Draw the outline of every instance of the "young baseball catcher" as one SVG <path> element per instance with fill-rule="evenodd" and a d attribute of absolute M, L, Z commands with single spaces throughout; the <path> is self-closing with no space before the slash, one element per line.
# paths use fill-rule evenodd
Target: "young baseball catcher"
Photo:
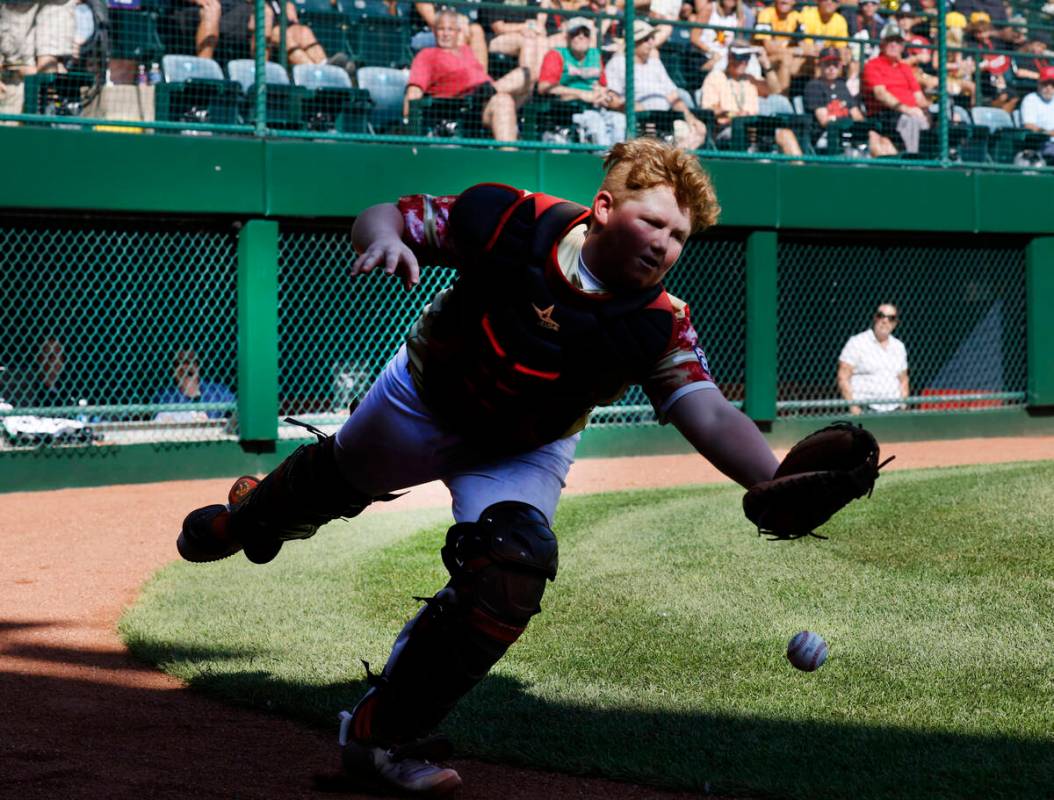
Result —
<path fill-rule="evenodd" d="M 441 478 L 452 494 L 454 520 L 440 554 L 451 578 L 403 628 L 381 673 L 368 673 L 369 689 L 351 712 L 342 712 L 341 740 L 344 769 L 356 782 L 404 792 L 439 795 L 460 786 L 458 773 L 435 763 L 449 755 L 448 745 L 430 735 L 463 695 L 475 686 L 523 632 L 557 572 L 557 540 L 550 526 L 580 433 L 594 407 L 615 401 L 633 384 L 641 384 L 661 421 L 672 423 L 700 453 L 748 491 L 746 513 L 760 528 L 783 538 L 806 535 L 849 500 L 868 491 L 877 473 L 877 444 L 851 425 L 818 435 L 779 477 L 777 460 L 754 423 L 723 398 L 711 375 L 684 302 L 667 294 L 661 283 L 691 235 L 714 224 L 720 209 L 709 179 L 694 157 L 654 139 L 618 143 L 605 161 L 606 176 L 589 207 L 499 184 L 479 184 L 449 198 L 415 195 L 367 209 L 357 219 L 351 236 L 359 253 L 352 274 L 380 269 L 414 287 L 422 264 L 452 266 L 459 272 L 454 284 L 433 298 L 390 363 L 337 435 L 300 448 L 262 480 L 240 478 L 225 504 L 196 509 L 186 517 L 177 544 L 183 558 L 197 562 L 220 560 L 241 550 L 256 564 L 272 560 L 285 541 L 308 538 L 331 519 L 355 516 L 374 500 L 390 499 L 395 491 Z"/>

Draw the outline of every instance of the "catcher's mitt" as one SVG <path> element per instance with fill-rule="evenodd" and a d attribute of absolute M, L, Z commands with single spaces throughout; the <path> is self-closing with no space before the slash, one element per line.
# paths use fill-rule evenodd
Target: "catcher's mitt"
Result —
<path fill-rule="evenodd" d="M 744 495 L 743 504 L 746 517 L 758 527 L 759 533 L 781 540 L 795 539 L 809 535 L 823 539 L 813 531 L 851 501 L 870 494 L 881 468 L 891 461 L 893 456 L 878 464 L 879 446 L 873 435 L 861 426 L 846 422 L 837 422 L 811 434 L 796 444 L 784 458 L 772 479 L 754 486 Z"/>

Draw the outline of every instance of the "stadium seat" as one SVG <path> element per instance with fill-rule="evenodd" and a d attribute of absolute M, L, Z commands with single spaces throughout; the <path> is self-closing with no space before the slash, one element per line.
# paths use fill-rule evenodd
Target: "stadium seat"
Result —
<path fill-rule="evenodd" d="M 140 8 L 109 8 L 109 57 L 113 59 L 124 59 L 147 65 L 159 60 L 165 52 L 165 47 L 160 37 L 158 24 L 160 3 L 155 3 L 144 0 Z"/>
<path fill-rule="evenodd" d="M 332 56 L 338 53 L 351 53 L 351 47 L 349 35 L 352 22 L 350 18 L 353 14 L 351 8 L 346 8 L 343 0 L 297 0 L 298 19 L 311 29 L 327 54 Z"/>
<path fill-rule="evenodd" d="M 302 93 L 300 118 L 303 125 L 312 130 L 334 130 L 345 133 L 366 133 L 370 110 L 374 104 L 369 93 L 363 88 L 353 88 L 348 74 L 344 69 L 331 65 L 320 64 L 316 65 L 303 64 L 294 66 L 293 71 L 294 84 Z"/>
<path fill-rule="evenodd" d="M 178 121 L 190 123 L 234 124 L 241 90 L 237 82 L 225 80 L 220 66 L 215 61 L 195 56 L 175 55 L 165 55 L 161 62 L 164 82 L 156 86 L 155 105 L 156 119 L 164 121 Z"/>
<path fill-rule="evenodd" d="M 359 88 L 367 91 L 373 103 L 369 118 L 369 123 L 374 132 L 381 132 L 400 121 L 402 117 L 402 105 L 408 78 L 408 71 L 393 68 L 368 66 L 359 68 L 355 74 Z"/>
<path fill-rule="evenodd" d="M 369 17 L 358 20 L 350 27 L 349 34 L 350 47 L 355 63 L 360 66 L 383 66 L 397 68 L 408 67 L 413 59 L 409 44 L 411 36 L 411 26 L 409 20 L 396 17 L 379 18 Z"/>
<path fill-rule="evenodd" d="M 268 61 L 265 66 L 266 92 L 266 126 L 281 129 L 297 129 L 303 127 L 301 119 L 301 101 L 304 91 L 290 84 L 289 77 L 282 65 Z M 250 59 L 239 59 L 227 62 L 227 73 L 229 78 L 241 87 L 242 92 L 239 104 L 239 112 L 243 122 L 252 123 L 256 120 L 255 74 L 255 61 Z"/>
<path fill-rule="evenodd" d="M 572 119 L 573 115 L 592 107 L 581 101 L 565 101 L 545 95 L 533 95 L 521 109 L 520 120 L 520 135 L 523 140 L 539 141 L 550 138 L 544 134 L 558 133 L 562 136 L 567 136 L 569 141 L 578 141 L 577 127 Z"/>
<path fill-rule="evenodd" d="M 65 73 L 43 73 L 27 75 L 24 80 L 24 92 L 23 113 L 32 114 L 54 114 L 58 116 L 75 116 L 81 113 L 83 105 L 83 89 L 94 85 L 96 77 L 93 73 L 74 71 Z"/>
<path fill-rule="evenodd" d="M 1009 113 L 1002 109 L 976 105 L 972 110 L 974 128 L 987 128 L 990 136 L 987 151 L 988 159 L 997 163 L 1013 163 L 1015 156 L 1023 150 L 1040 150 L 1048 138 L 1046 134 L 1015 127 L 1013 119 Z"/>

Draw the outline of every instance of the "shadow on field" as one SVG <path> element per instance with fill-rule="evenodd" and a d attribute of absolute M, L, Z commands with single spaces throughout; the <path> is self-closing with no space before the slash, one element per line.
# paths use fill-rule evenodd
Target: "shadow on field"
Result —
<path fill-rule="evenodd" d="M 454 740 L 460 755 L 581 775 L 597 775 L 655 786 L 736 796 L 823 798 L 1002 798 L 1049 800 L 1054 794 L 1054 740 L 979 735 L 967 736 L 924 730 L 924 719 L 914 728 L 874 727 L 847 722 L 835 724 L 690 713 L 655 713 L 628 709 L 600 710 L 573 702 L 550 703 L 533 696 L 528 687 L 504 676 L 491 675 L 464 701 L 442 727 Z M 193 687 L 228 700 L 330 727 L 339 708 L 350 708 L 365 689 L 363 679 L 335 685 L 311 686 L 277 680 L 261 671 L 226 674 L 213 673 L 191 682 Z M 142 657 L 172 661 L 192 656 L 166 647 L 162 654 L 156 647 L 141 651 Z"/>

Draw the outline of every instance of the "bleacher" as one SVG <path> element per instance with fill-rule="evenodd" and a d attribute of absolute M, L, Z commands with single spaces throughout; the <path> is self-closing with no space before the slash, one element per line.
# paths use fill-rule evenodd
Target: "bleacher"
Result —
<path fill-rule="evenodd" d="M 109 8 L 94 0 L 77 6 L 79 57 L 69 60 L 67 72 L 27 76 L 22 113 L 108 121 L 123 120 L 132 124 L 158 122 L 190 133 L 202 127 L 242 135 L 264 127 L 275 135 L 290 132 L 337 136 L 404 136 L 481 142 L 492 137 L 475 112 L 460 99 L 423 98 L 410 103 L 410 113 L 404 117 L 402 105 L 410 63 L 427 30 L 411 3 L 379 0 L 296 0 L 297 19 L 311 30 L 331 63 L 288 64 L 281 47 L 272 48 L 265 75 L 265 100 L 258 98 L 256 69 L 246 40 L 238 58 L 222 58 L 224 37 L 214 59 L 196 55 L 193 32 L 176 23 L 177 12 L 187 10 L 181 0 L 110 0 Z M 838 121 L 823 137 L 802 103 L 801 82 L 793 83 L 786 94 L 763 97 L 758 115 L 736 118 L 730 136 L 716 140 L 712 113 L 698 106 L 708 61 L 691 39 L 691 31 L 708 26 L 691 20 L 668 21 L 652 18 L 651 23 L 674 25 L 674 33 L 659 49 L 660 60 L 693 114 L 707 123 L 711 133 L 701 147 L 717 154 L 770 156 L 776 152 L 772 132 L 784 128 L 792 130 L 807 157 L 866 157 L 867 123 Z M 916 159 L 1040 167 L 1047 136 L 1023 128 L 1020 112 L 984 105 L 979 91 L 972 97 L 957 96 L 949 104 L 947 152 L 942 152 L 934 99 L 935 125 L 924 133 Z M 533 91 L 517 111 L 520 138 L 559 146 L 596 144 L 572 118 L 586 106 L 558 101 Z M 1054 54 L 1049 49 L 1054 23 L 1054 4 L 1018 0 L 1007 7 L 1008 19 L 997 23 L 998 31 L 1022 31 L 1048 48 L 1033 60 L 1054 65 Z M 1023 56 L 1013 33 L 997 51 L 1010 60 L 1006 90 L 1019 97 L 1035 88 L 1035 78 L 1017 78 Z M 635 130 L 672 139 L 679 113 L 670 111 L 638 112 Z M 487 64 L 493 79 L 516 66 L 516 58 L 494 53 Z M 552 14 L 551 36 L 559 32 L 558 19 L 590 13 L 580 9 Z M 506 14 L 537 14 L 534 6 L 507 6 Z M 605 62 L 614 54 L 614 38 L 602 43 Z M 984 55 L 968 45 L 962 51 L 980 61 Z M 886 13 L 893 13 L 899 0 L 884 0 Z M 938 50 L 934 44 L 912 43 L 911 48 Z M 741 30 L 734 34 L 749 41 L 753 31 Z M 857 8 L 843 5 L 842 13 L 848 17 Z M 868 43 L 850 39 L 852 47 Z"/>

